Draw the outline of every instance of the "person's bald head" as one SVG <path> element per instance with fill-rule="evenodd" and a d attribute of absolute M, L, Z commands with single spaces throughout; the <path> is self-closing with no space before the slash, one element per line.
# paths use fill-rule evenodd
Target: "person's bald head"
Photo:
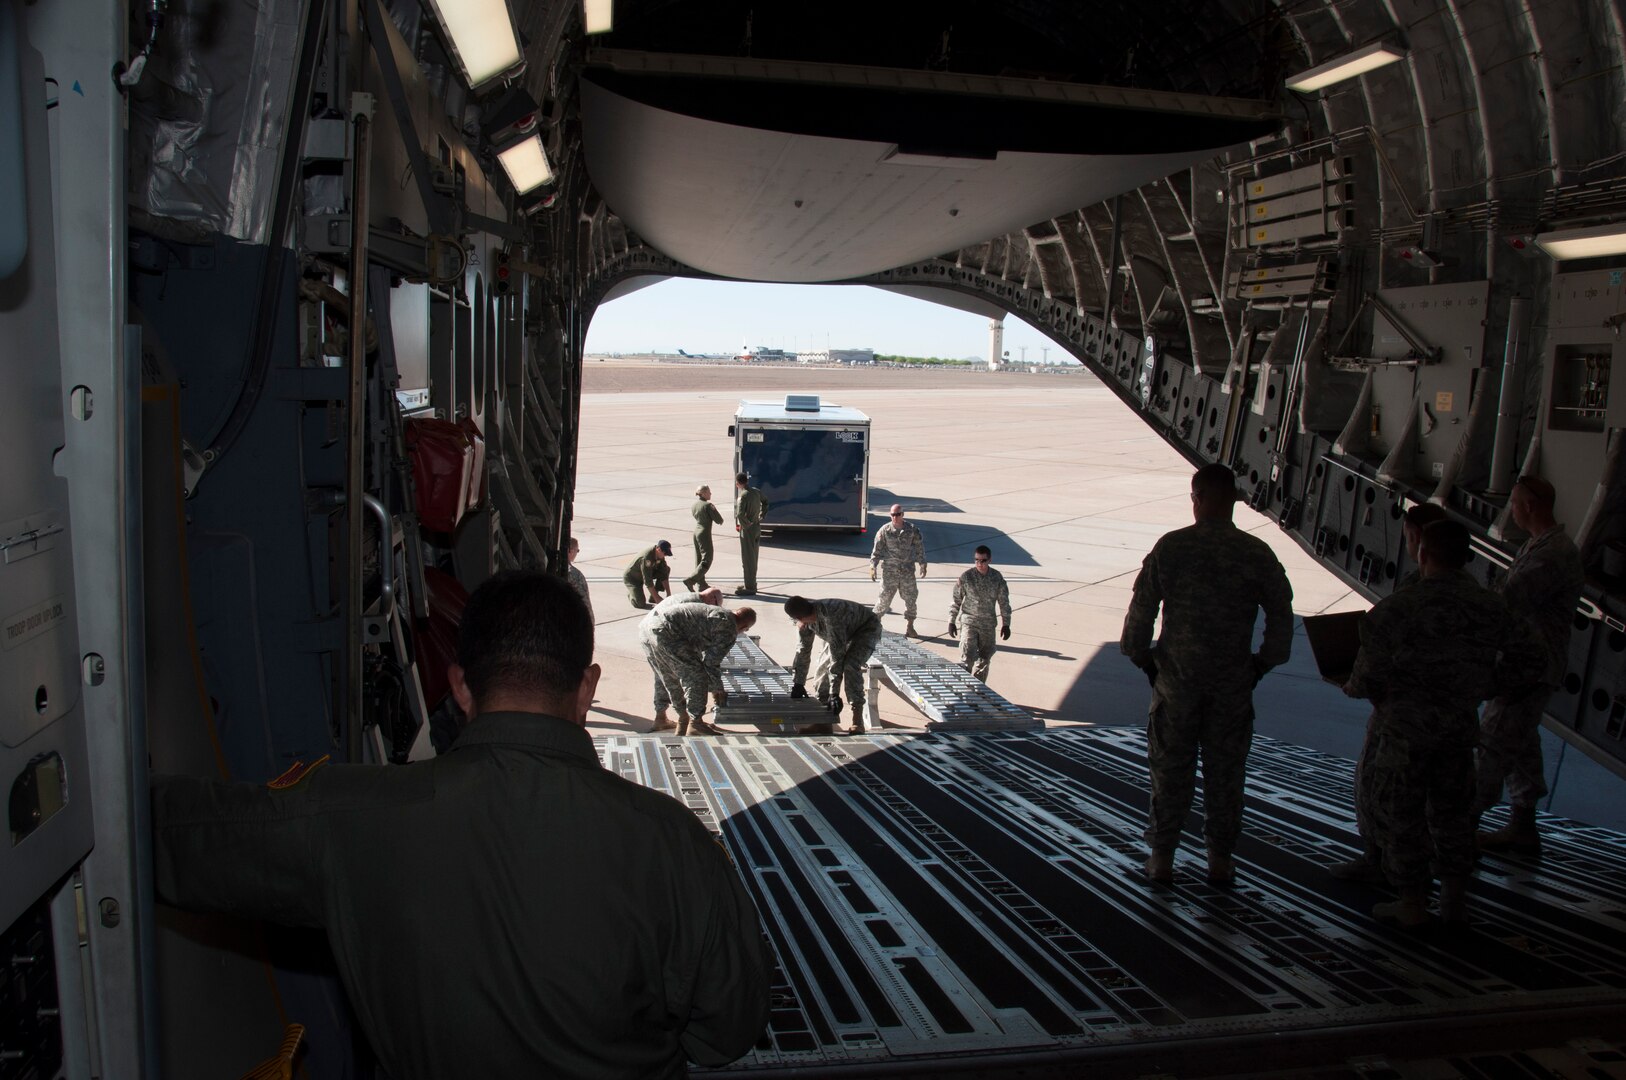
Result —
<path fill-rule="evenodd" d="M 1514 522 L 1520 529 L 1532 536 L 1539 536 L 1556 525 L 1554 510 L 1556 499 L 1556 488 L 1544 478 L 1531 474 L 1518 477 L 1510 494 L 1509 509 Z"/>
<path fill-rule="evenodd" d="M 721 589 L 714 587 L 709 587 L 699 592 L 698 595 L 702 603 L 712 606 L 721 606 L 723 594 Z"/>

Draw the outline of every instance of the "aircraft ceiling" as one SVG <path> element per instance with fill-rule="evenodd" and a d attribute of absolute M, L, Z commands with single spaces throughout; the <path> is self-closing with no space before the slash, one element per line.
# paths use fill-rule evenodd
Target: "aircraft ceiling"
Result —
<path fill-rule="evenodd" d="M 1408 285 L 1441 278 L 1521 280 L 1515 239 L 1545 225 L 1626 211 L 1626 17 L 1618 0 L 1402 2 L 1398 0 L 1226 0 L 1121 4 L 1020 2 L 988 3 L 766 5 L 706 0 L 619 0 L 614 33 L 591 40 L 592 49 L 804 64 L 827 63 L 1257 99 L 1284 116 L 1276 131 L 1224 156 L 1167 168 L 1168 178 L 1091 174 L 1098 187 L 1082 182 L 1029 202 L 1025 184 L 986 200 L 985 235 L 972 239 L 946 212 L 942 187 L 919 197 L 848 208 L 810 229 L 781 206 L 808 199 L 809 162 L 845 173 L 876 155 L 833 152 L 813 135 L 717 121 L 680 113 L 667 131 L 648 130 L 662 150 L 645 158 L 595 129 L 606 94 L 583 87 L 580 127 L 564 132 L 559 150 L 567 156 L 584 146 L 587 172 L 607 205 L 595 208 L 593 251 L 609 253 L 639 244 L 721 274 L 788 280 L 826 280 L 891 258 L 904 264 L 936 235 L 934 253 L 1099 311 L 1107 298 L 1112 187 L 1124 192 L 1119 325 L 1170 324 L 1205 370 L 1225 362 L 1240 336 L 1240 315 L 1199 316 L 1207 299 L 1223 292 L 1226 188 L 1246 176 L 1346 153 L 1357 172 L 1362 213 L 1341 242 L 1360 249 L 1379 282 Z M 1282 78 L 1378 39 L 1400 39 L 1410 50 L 1404 61 L 1311 95 L 1281 90 Z M 659 189 L 689 185 L 709 153 L 730 166 L 749 156 L 752 177 L 724 176 L 709 203 L 687 189 L 663 201 Z M 1444 266 L 1420 270 L 1402 252 L 1426 241 Z M 917 205 L 955 228 L 923 228 L 909 211 Z M 1055 124 L 1058 146 L 1089 126 Z M 770 201 L 787 220 L 776 224 L 752 202 Z M 779 111 L 793 117 L 820 110 L 805 102 Z M 1078 193 L 1070 210 L 1053 208 L 1068 189 Z M 749 99 L 756 84 L 741 79 L 738 98 Z M 996 214 L 1028 215 L 1020 226 Z M 822 255 L 832 269 L 808 270 Z M 686 144 L 685 128 L 703 132 Z"/>

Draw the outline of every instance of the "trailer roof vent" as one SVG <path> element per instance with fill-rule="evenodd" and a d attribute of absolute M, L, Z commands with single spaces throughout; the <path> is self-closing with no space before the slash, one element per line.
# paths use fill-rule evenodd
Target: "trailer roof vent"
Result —
<path fill-rule="evenodd" d="M 819 412 L 821 407 L 819 395 L 800 395 L 792 394 L 786 396 L 784 406 L 786 412 Z"/>

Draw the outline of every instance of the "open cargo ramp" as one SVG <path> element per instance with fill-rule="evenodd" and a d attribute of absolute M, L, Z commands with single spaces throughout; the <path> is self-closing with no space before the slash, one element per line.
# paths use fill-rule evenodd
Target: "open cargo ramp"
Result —
<path fill-rule="evenodd" d="M 607 768 L 683 800 L 725 843 L 754 898 L 776 955 L 771 1025 L 759 1047 L 725 1072 L 805 1070 L 804 1075 L 985 1075 L 1020 1064 L 1024 1075 L 1146 1076 L 1309 1075 L 1289 1071 L 1333 1064 L 1348 1076 L 1620 1076 L 1626 978 L 1626 835 L 1548 818 L 1541 862 L 1486 858 L 1471 886 L 1469 928 L 1410 933 L 1374 923 L 1368 911 L 1387 891 L 1329 878 L 1324 868 L 1358 852 L 1350 807 L 1351 762 L 1282 743 L 1255 741 L 1235 888 L 1209 886 L 1201 874 L 1200 822 L 1194 813 L 1172 887 L 1152 886 L 1141 873 L 1147 781 L 1144 732 L 1119 728 L 1068 728 L 1045 731 L 903 736 L 684 739 L 630 735 L 596 739 Z M 1388 1064 L 1467 1053 L 1491 1071 L 1384 1071 Z M 1571 1072 L 1509 1071 L 1503 1051 L 1540 1048 L 1521 1068 L 1566 1055 L 1586 1065 Z"/>

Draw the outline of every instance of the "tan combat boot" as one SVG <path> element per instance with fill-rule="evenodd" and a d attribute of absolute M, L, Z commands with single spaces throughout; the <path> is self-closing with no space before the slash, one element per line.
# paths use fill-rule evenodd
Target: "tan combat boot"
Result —
<path fill-rule="evenodd" d="M 666 710 L 662 709 L 655 712 L 654 721 L 649 733 L 655 733 L 675 730 L 678 725 L 669 718 Z"/>
<path fill-rule="evenodd" d="M 1530 856 L 1541 856 L 1541 846 L 1534 807 L 1522 807 L 1514 806 L 1510 808 L 1508 823 L 1501 829 L 1477 834 L 1477 845 L 1480 850 Z"/>
<path fill-rule="evenodd" d="M 1172 884 L 1173 878 L 1173 851 L 1153 850 L 1146 861 L 1144 871 L 1148 879 L 1159 884 Z"/>

